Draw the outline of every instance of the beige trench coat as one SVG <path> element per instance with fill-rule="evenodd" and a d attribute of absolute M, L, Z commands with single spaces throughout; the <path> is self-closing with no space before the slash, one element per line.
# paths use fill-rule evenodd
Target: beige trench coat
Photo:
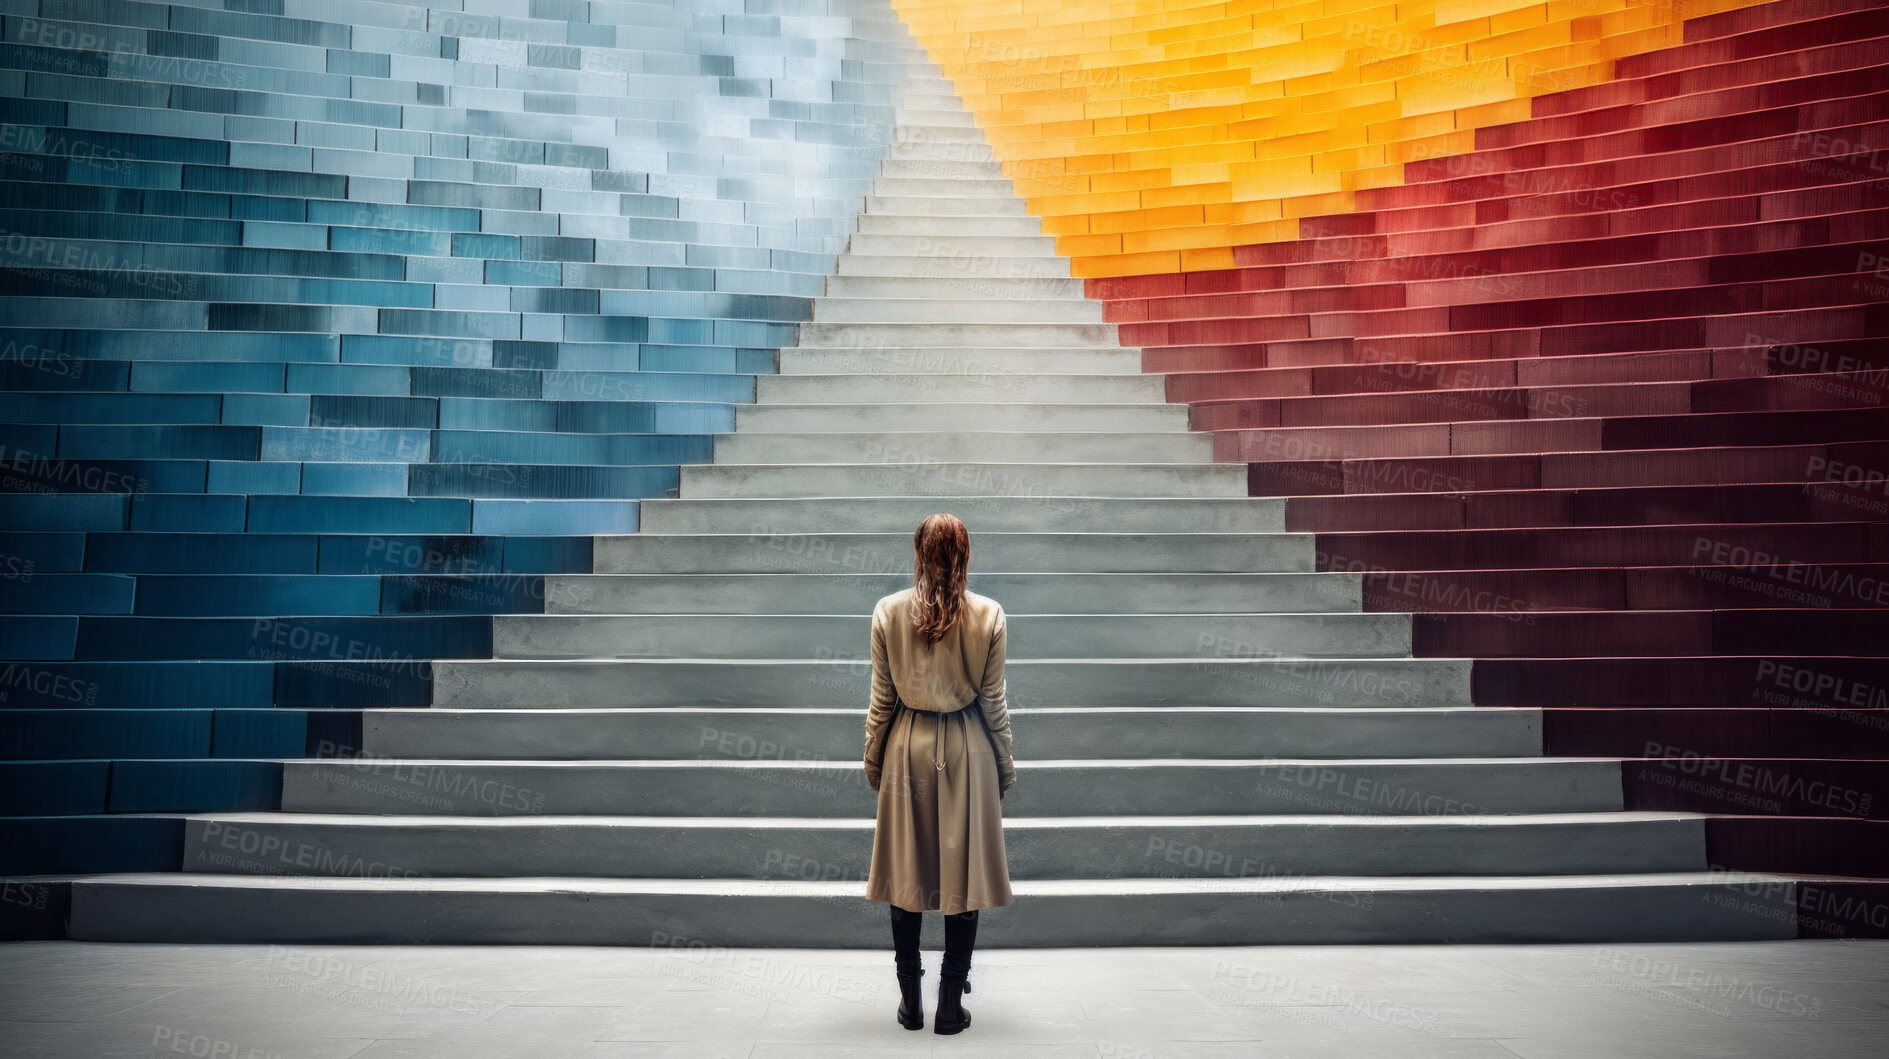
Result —
<path fill-rule="evenodd" d="M 877 821 L 866 896 L 912 911 L 939 910 L 946 914 L 1011 904 L 1012 895 L 1003 840 L 1000 796 L 1016 781 L 1004 675 L 1006 636 L 1004 612 L 994 599 L 967 592 L 958 623 L 929 649 L 912 625 L 912 588 L 881 598 L 873 612 L 871 640 L 873 670 L 864 762 L 867 781 L 878 794 Z"/>

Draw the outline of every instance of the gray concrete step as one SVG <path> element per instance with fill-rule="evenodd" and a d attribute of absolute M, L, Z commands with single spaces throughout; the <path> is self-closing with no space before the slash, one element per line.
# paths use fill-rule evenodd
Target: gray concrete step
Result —
<path fill-rule="evenodd" d="M 892 235 L 973 234 L 1010 237 L 1036 237 L 1042 234 L 1037 218 L 1025 215 L 960 216 L 956 215 L 939 215 L 926 211 L 913 210 L 861 215 L 856 230 L 867 234 Z M 1076 298 L 1083 295 L 1078 281 L 1070 281 L 1077 284 L 1073 293 Z M 829 284 L 826 292 L 830 295 L 842 293 Z"/>
<path fill-rule="evenodd" d="M 971 114 L 960 106 L 944 107 L 922 107 L 909 102 L 895 110 L 895 119 L 901 132 L 910 129 L 926 129 L 934 127 L 977 128 Z M 980 131 L 977 138 L 981 142 L 983 138 Z"/>
<path fill-rule="evenodd" d="M 923 401 L 928 403 L 1158 404 L 1163 403 L 1164 384 L 1161 376 L 1143 375 L 1059 374 L 986 376 L 948 373 L 929 375 L 901 373 L 880 375 L 757 375 L 757 403 L 764 405 L 796 405 L 876 404 Z M 999 403 L 991 391 L 1000 386 L 1005 393 Z"/>
<path fill-rule="evenodd" d="M 836 276 L 927 277 L 990 277 L 1018 281 L 1071 277 L 1068 260 L 1060 258 L 928 246 L 924 250 L 903 254 L 873 254 L 843 255 L 836 265 Z M 801 344 L 808 344 L 803 334 Z"/>
<path fill-rule="evenodd" d="M 1188 430 L 1185 405 L 1109 403 L 1055 404 L 1006 400 L 1031 383 L 1030 376 L 994 373 L 985 375 L 964 375 L 953 380 L 959 390 L 982 386 L 989 392 L 987 401 L 889 402 L 853 402 L 845 404 L 766 404 L 737 406 L 736 435 L 723 435 L 721 441 L 752 434 L 767 438 L 818 431 L 880 433 L 896 431 L 884 440 L 902 448 L 920 442 L 915 432 L 957 431 L 1015 433 L 1050 431 L 1069 436 L 1059 447 L 1070 454 L 1067 462 L 1089 462 L 1089 457 L 1107 448 L 1086 445 L 1102 432 L 1118 431 L 1153 440 L 1156 435 L 1179 436 Z M 931 377 L 919 377 L 918 389 L 934 381 Z M 968 457 L 970 453 L 949 449 L 934 450 Z M 1012 462 L 1004 452 L 990 462 Z"/>
<path fill-rule="evenodd" d="M 912 178 L 898 177 L 880 177 L 875 183 L 872 194 L 880 196 L 948 197 L 1005 199 L 1015 200 L 1014 187 L 1007 178 L 985 179 Z"/>
<path fill-rule="evenodd" d="M 888 151 L 935 148 L 979 151 L 975 158 L 987 160 L 991 157 L 982 132 L 973 124 L 958 124 L 948 119 L 956 116 L 969 121 L 969 114 L 952 115 L 948 113 L 930 117 L 918 124 L 908 124 L 898 130 Z"/>
<path fill-rule="evenodd" d="M 1470 704 L 1468 659 L 1218 657 L 1157 659 L 1020 659 L 1007 664 L 1008 700 L 1018 706 L 1350 706 L 1411 708 Z M 871 666 L 843 659 L 823 659 L 812 651 L 802 659 L 444 660 L 433 663 L 433 706 L 466 708 L 562 708 L 648 706 L 729 707 L 821 706 L 868 701 Z"/>
<path fill-rule="evenodd" d="M 1005 819 L 1005 851 L 1011 880 L 1281 877 L 1285 876 L 1499 876 L 1702 871 L 1708 867 L 1703 816 L 1666 813 L 1560 813 L 1525 816 L 1448 817 L 1236 816 L 1016 817 Z M 182 870 L 210 874 L 391 878 L 540 876 L 643 879 L 864 880 L 869 876 L 874 823 L 869 817 L 847 820 L 721 817 L 667 818 L 582 816 L 459 818 L 407 815 L 367 818 L 330 814 L 242 813 L 193 817 L 186 824 Z"/>
<path fill-rule="evenodd" d="M 865 212 L 861 215 L 862 219 L 883 213 L 943 217 L 992 216 L 1029 216 L 1022 200 L 1013 196 L 1004 197 L 959 195 L 948 193 L 925 195 L 877 190 L 865 199 Z"/>
<path fill-rule="evenodd" d="M 801 346 L 870 349 L 903 346 L 931 347 L 941 345 L 994 348 L 1096 345 L 1117 342 L 1116 325 L 1101 323 L 1046 323 L 1014 322 L 998 324 L 970 322 L 937 322 L 916 320 L 901 322 L 811 322 L 801 325 L 799 342 Z M 760 374 L 756 382 L 765 384 L 779 377 Z M 1150 376 L 1149 381 L 1159 383 L 1159 378 Z"/>
<path fill-rule="evenodd" d="M 921 208 L 894 208 L 883 213 L 860 213 L 857 231 L 874 236 L 936 236 L 978 234 L 1011 238 L 1034 238 L 1044 233 L 1040 222 L 1025 213 L 955 213 L 949 210 L 925 210 Z"/>
<path fill-rule="evenodd" d="M 978 532 L 973 548 L 979 573 L 1035 572 L 1054 573 L 1074 569 L 1086 572 L 1257 573 L 1275 571 L 1312 571 L 1315 558 L 1315 538 L 1312 534 L 1258 533 Z M 593 547 L 593 572 L 598 574 L 907 572 L 912 560 L 911 533 L 757 531 L 748 533 L 661 534 L 652 532 L 597 538 Z"/>
<path fill-rule="evenodd" d="M 882 161 L 959 161 L 977 163 L 983 166 L 995 166 L 996 158 L 975 127 L 947 124 L 907 125 L 887 149 Z M 981 169 L 971 174 L 979 178 L 986 178 L 989 170 Z M 891 175 L 882 167 L 881 174 Z"/>
<path fill-rule="evenodd" d="M 1367 614 L 1329 613 L 1209 615 L 1065 615 L 1007 614 L 1009 659 L 1056 659 L 1211 658 L 1246 655 L 1273 657 L 1403 658 L 1411 653 L 1410 615 L 1399 613 Z M 502 615 L 492 618 L 494 659 L 743 658 L 870 660 L 870 613 L 855 615 Z"/>
<path fill-rule="evenodd" d="M 778 369 L 782 375 L 892 374 L 968 374 L 1006 377 L 1041 374 L 1089 374 L 1122 375 L 1138 373 L 1141 360 L 1140 350 L 1115 347 L 1019 348 L 907 347 L 880 349 L 811 348 L 789 347 L 779 352 Z M 737 405 L 737 431 L 740 411 L 752 406 Z M 1168 405 L 1181 411 L 1185 418 L 1186 406 Z"/>
<path fill-rule="evenodd" d="M 1002 798 L 1005 817 L 1260 814 L 1425 817 L 1552 812 L 1612 812 L 1622 810 L 1621 765 L 1610 759 L 1280 760 L 1199 759 L 1017 761 L 1018 783 Z M 877 795 L 867 786 L 860 762 L 734 760 L 524 762 L 378 759 L 291 760 L 283 763 L 283 812 L 481 816 L 583 815 L 788 817 L 873 819 Z"/>
<path fill-rule="evenodd" d="M 847 323 L 870 324 L 1004 324 L 1103 324 L 1100 303 L 1063 298 L 1045 299 L 1038 296 L 1026 285 L 1009 297 L 993 292 L 975 300 L 955 298 L 876 298 L 827 297 L 816 300 L 813 319 L 819 324 Z"/>
<path fill-rule="evenodd" d="M 970 589 L 1000 600 L 1009 609 L 1031 613 L 1229 613 L 1257 609 L 1298 612 L 1359 610 L 1362 576 L 1350 573 L 989 573 L 979 570 L 970 574 Z M 832 572 L 797 574 L 684 574 L 548 575 L 545 580 L 545 610 L 550 613 L 711 613 L 852 614 L 868 612 L 877 599 L 911 585 L 910 558 L 890 557 L 878 571 L 856 565 L 873 561 L 853 558 L 837 552 Z"/>
<path fill-rule="evenodd" d="M 1011 492 L 1029 496 L 1226 497 L 1246 495 L 1246 467 L 1242 464 L 1033 464 L 954 461 L 935 450 L 915 447 L 888 449 L 880 461 L 868 464 L 798 465 L 683 465 L 680 469 L 680 497 L 952 496 Z"/>
<path fill-rule="evenodd" d="M 1197 432 L 1069 431 L 1030 432 L 963 429 L 952 431 L 896 430 L 906 424 L 880 408 L 874 424 L 877 428 L 838 433 L 741 433 L 718 435 L 714 445 L 715 461 L 742 464 L 862 464 L 882 460 L 887 454 L 917 451 L 949 455 L 955 459 L 986 463 L 1090 463 L 1103 465 L 1130 460 L 1143 463 L 1203 464 L 1212 462 L 1212 436 Z"/>
<path fill-rule="evenodd" d="M 1000 279 L 973 277 L 960 278 L 864 277 L 834 276 L 826 280 L 825 297 L 833 299 L 876 298 L 880 299 L 905 298 L 936 300 L 988 300 L 994 296 L 1020 299 L 1085 301 L 1082 280 L 1059 278 L 1006 282 Z M 1115 349 L 1120 347 L 1098 346 L 1093 349 Z"/>
<path fill-rule="evenodd" d="M 881 174 L 887 179 L 944 179 L 1003 180 L 1004 176 L 1001 166 L 994 160 L 983 160 L 913 156 L 909 154 L 903 157 L 889 154 L 881 163 Z M 988 154 L 987 148 L 980 152 L 963 151 L 966 154 Z M 947 150 L 938 153 L 949 155 L 958 153 Z"/>
<path fill-rule="evenodd" d="M 961 111 L 965 107 L 948 80 L 940 78 L 929 82 L 917 81 L 903 89 L 900 96 L 900 105 L 914 110 L 923 109 Z"/>
<path fill-rule="evenodd" d="M 949 509 L 968 524 L 973 533 L 1027 533 L 1086 528 L 1110 532 L 1171 532 L 1178 526 L 1200 533 L 1271 533 L 1284 531 L 1284 499 L 1251 497 L 1145 500 L 1124 498 L 967 496 L 953 498 Z M 923 518 L 939 509 L 939 503 L 929 498 L 882 497 L 876 498 L 773 499 L 729 498 L 708 500 L 650 499 L 640 502 L 642 531 L 651 534 L 684 534 L 721 532 L 826 534 L 841 526 L 848 532 L 909 534 Z M 598 538 L 604 550 L 615 546 L 616 536 Z"/>
<path fill-rule="evenodd" d="M 972 257 L 1055 258 L 1054 240 L 1051 236 L 983 237 L 971 235 L 889 235 L 855 234 L 849 244 L 849 257 L 874 256 L 909 257 L 949 257 L 963 255 Z M 900 178 L 900 185 L 934 184 L 943 182 L 935 179 Z M 915 193 L 924 193 L 924 189 L 914 188 Z"/>
<path fill-rule="evenodd" d="M 1440 707 L 1417 709 L 1196 707 L 1013 708 L 1018 753 L 1026 760 L 1098 758 L 1132 747 L 1140 758 L 1522 757 L 1539 755 L 1543 744 L 1540 711 L 1483 707 Z M 855 761 L 861 756 L 863 705 L 843 708 L 709 709 L 665 708 L 539 710 L 380 709 L 363 714 L 362 751 L 371 756 L 398 758 L 600 760 L 625 759 L 802 760 Z"/>
<path fill-rule="evenodd" d="M 1798 889 L 1822 878 L 1714 871 L 1628 875 L 1435 877 L 1269 876 L 1227 879 L 1021 880 L 1012 887 L 1018 911 L 992 910 L 979 930 L 980 948 L 1112 945 L 1378 943 L 1464 943 L 1782 940 L 1797 937 Z M 861 897 L 858 880 L 331 879 L 160 874 L 75 879 L 71 884 L 71 937 L 78 940 L 164 942 L 692 945 L 883 948 L 886 906 Z"/>

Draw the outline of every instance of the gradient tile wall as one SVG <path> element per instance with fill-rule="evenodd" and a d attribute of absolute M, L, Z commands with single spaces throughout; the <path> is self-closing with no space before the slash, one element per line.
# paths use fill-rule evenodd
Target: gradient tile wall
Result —
<path fill-rule="evenodd" d="M 1755 0 L 1589 0 L 1541 4 L 1518 0 L 1434 0 L 1389 4 L 1371 0 L 1199 2 L 1188 0 L 893 0 L 894 6 L 958 88 L 1033 212 L 1084 278 L 1229 268 L 1233 246 L 1299 237 L 1298 217 L 1348 211 L 1356 190 L 1398 184 L 1407 161 L 1460 155 L 1473 149 L 1475 129 L 1529 117 L 1529 98 L 1606 81 L 1615 59 L 1680 43 L 1683 20 L 1752 4 Z"/>

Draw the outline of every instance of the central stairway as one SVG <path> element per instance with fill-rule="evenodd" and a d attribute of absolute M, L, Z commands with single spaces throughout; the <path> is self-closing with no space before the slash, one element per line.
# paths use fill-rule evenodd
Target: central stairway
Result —
<path fill-rule="evenodd" d="M 1701 814 L 1625 812 L 1619 760 L 1543 757 L 1540 711 L 1473 707 L 1468 660 L 1412 657 L 1410 615 L 1362 612 L 1362 574 L 1317 572 L 1312 535 L 1284 532 L 1283 500 L 1246 497 L 1246 466 L 1212 462 L 1211 444 L 1103 318 L 1016 196 L 947 81 L 914 50 L 895 144 L 814 316 L 705 463 L 682 467 L 679 498 L 644 501 L 641 533 L 596 540 L 595 573 L 548 576 L 546 614 L 494 617 L 492 659 L 436 663 L 431 708 L 367 711 L 357 756 L 285 762 L 280 812 L 195 815 L 187 823 L 182 874 L 93 876 L 72 881 L 70 937 L 99 940 L 885 946 L 885 908 L 862 898 L 875 804 L 859 763 L 868 685 L 868 615 L 876 598 L 909 584 L 912 528 L 934 510 L 957 513 L 973 530 L 973 589 L 1001 600 L 1011 617 L 1009 681 L 1020 780 L 1003 805 L 1016 904 L 990 917 L 979 940 L 992 946 L 1369 942 L 1793 938 L 1805 879 L 1711 871 Z"/>

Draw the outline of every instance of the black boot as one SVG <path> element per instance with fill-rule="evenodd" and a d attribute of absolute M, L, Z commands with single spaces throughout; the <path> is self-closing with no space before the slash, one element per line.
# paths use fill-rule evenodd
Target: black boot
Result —
<path fill-rule="evenodd" d="M 892 904 L 890 914 L 895 950 L 895 962 L 901 994 L 901 1003 L 896 1013 L 899 1023 L 909 1030 L 920 1030 L 924 1027 L 921 981 L 923 971 L 919 947 L 922 913 L 908 911 Z"/>
<path fill-rule="evenodd" d="M 962 994 L 968 990 L 968 976 L 978 921 L 978 911 L 972 910 L 946 917 L 946 944 L 941 970 L 939 994 L 933 1032 L 940 1034 L 956 1034 L 971 1025 L 971 1014 L 961 1003 Z"/>

